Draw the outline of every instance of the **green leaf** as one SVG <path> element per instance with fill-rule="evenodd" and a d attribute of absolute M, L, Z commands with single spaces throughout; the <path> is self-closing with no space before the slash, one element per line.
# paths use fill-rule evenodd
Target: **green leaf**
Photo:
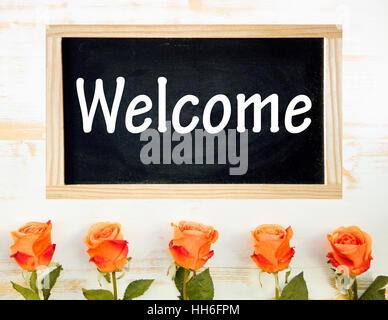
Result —
<path fill-rule="evenodd" d="M 385 291 L 384 287 L 388 284 L 388 276 L 378 276 L 367 289 L 362 295 L 359 300 L 385 300 Z"/>
<path fill-rule="evenodd" d="M 26 300 L 40 300 L 39 296 L 37 293 L 30 289 L 19 285 L 13 282 L 11 282 L 14 289 L 20 293 Z"/>
<path fill-rule="evenodd" d="M 291 270 L 290 270 L 286 272 L 285 277 L 285 283 L 288 284 L 290 273 L 291 275 Z"/>
<path fill-rule="evenodd" d="M 111 274 L 108 272 L 101 272 L 101 271 L 97 269 L 97 270 L 101 275 L 102 276 L 103 276 L 105 280 L 109 283 L 111 283 Z"/>
<path fill-rule="evenodd" d="M 90 290 L 82 289 L 83 294 L 86 299 L 89 300 L 114 300 L 114 297 L 112 293 L 108 290 L 98 289 L 100 290 Z"/>
<path fill-rule="evenodd" d="M 31 274 L 29 284 L 30 284 L 30 288 L 37 294 L 39 294 L 37 286 L 37 273 L 36 271 L 32 271 Z"/>
<path fill-rule="evenodd" d="M 206 270 L 194 276 L 188 281 L 186 289 L 187 296 L 189 300 L 213 300 L 214 296 L 214 286 L 208 268 Z"/>
<path fill-rule="evenodd" d="M 185 269 L 182 267 L 178 267 L 177 271 L 176 271 L 174 280 L 175 284 L 176 287 L 180 294 L 180 295 L 178 298 L 181 300 L 183 296 L 183 282 Z"/>
<path fill-rule="evenodd" d="M 148 289 L 154 280 L 143 279 L 141 280 L 136 280 L 130 283 L 127 287 L 124 296 L 123 300 L 131 300 L 140 296 L 144 294 Z"/>
<path fill-rule="evenodd" d="M 55 269 L 50 272 L 47 276 L 42 279 L 42 290 L 44 298 L 44 300 L 48 300 L 50 296 L 52 288 L 53 288 L 60 274 L 61 270 L 63 270 L 62 266 L 60 265 L 58 265 Z"/>
<path fill-rule="evenodd" d="M 383 289 L 381 289 L 377 291 L 377 299 L 375 300 L 385 300 L 385 296 L 386 290 L 385 288 Z"/>
<path fill-rule="evenodd" d="M 301 272 L 301 273 L 294 277 L 284 288 L 280 297 L 280 300 L 307 300 L 308 298 L 308 291 L 306 283 L 303 276 L 303 272 Z"/>
<path fill-rule="evenodd" d="M 106 273 L 103 275 L 105 279 L 108 283 L 111 283 L 111 274 L 110 273 Z"/>

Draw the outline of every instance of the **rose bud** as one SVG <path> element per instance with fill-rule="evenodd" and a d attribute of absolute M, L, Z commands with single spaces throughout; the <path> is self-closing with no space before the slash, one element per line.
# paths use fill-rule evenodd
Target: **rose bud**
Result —
<path fill-rule="evenodd" d="M 46 266 L 51 262 L 55 249 L 55 244 L 51 244 L 51 233 L 52 225 L 50 220 L 46 223 L 34 222 L 29 222 L 16 231 L 11 232 L 14 243 L 10 248 L 12 253 L 11 257 L 15 259 L 15 260 L 22 269 L 30 271 L 34 271 Z"/>
<path fill-rule="evenodd" d="M 370 268 L 370 262 L 372 259 L 371 252 L 372 240 L 369 234 L 363 231 L 356 226 L 352 226 L 348 227 L 340 227 L 327 236 L 333 251 L 327 254 L 331 264 L 336 268 L 340 266 L 347 268 L 351 276 L 356 276 L 366 271 Z"/>
<path fill-rule="evenodd" d="M 265 224 L 257 227 L 252 233 L 254 240 L 254 252 L 251 257 L 258 267 L 264 271 L 270 273 L 281 271 L 287 268 L 295 252 L 293 248 L 291 248 L 289 242 L 293 235 L 291 227 L 284 229 L 282 226 L 273 224 Z"/>
<path fill-rule="evenodd" d="M 121 232 L 121 226 L 119 223 L 101 222 L 91 226 L 86 237 L 83 239 L 88 248 L 87 252 L 90 257 L 90 261 L 94 263 L 101 272 L 112 272 L 121 270 L 126 265 L 127 261 L 128 248 L 127 241 L 123 240 L 123 236 Z"/>
<path fill-rule="evenodd" d="M 181 267 L 192 270 L 196 270 L 202 267 L 213 255 L 214 251 L 210 251 L 211 244 L 215 242 L 218 238 L 218 232 L 211 226 L 206 226 L 202 224 L 194 222 L 182 221 L 177 225 L 170 223 L 174 228 L 174 236 L 169 245 L 170 252 L 176 263 Z"/>

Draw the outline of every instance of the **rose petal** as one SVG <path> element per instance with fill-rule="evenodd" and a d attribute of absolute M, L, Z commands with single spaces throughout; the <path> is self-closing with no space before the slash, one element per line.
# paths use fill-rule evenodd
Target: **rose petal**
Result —
<path fill-rule="evenodd" d="M 270 273 L 276 272 L 276 266 L 260 254 L 252 254 L 251 257 L 258 267 L 264 271 Z"/>
<path fill-rule="evenodd" d="M 57 245 L 53 244 L 46 248 L 46 249 L 39 258 L 39 262 L 38 260 L 39 266 L 46 266 L 51 262 L 53 255 L 55 251 L 56 246 Z"/>
<path fill-rule="evenodd" d="M 18 265 L 23 269 L 28 271 L 32 271 L 36 270 L 36 267 L 34 257 L 23 253 L 21 252 L 16 252 L 9 257 L 14 258 Z"/>

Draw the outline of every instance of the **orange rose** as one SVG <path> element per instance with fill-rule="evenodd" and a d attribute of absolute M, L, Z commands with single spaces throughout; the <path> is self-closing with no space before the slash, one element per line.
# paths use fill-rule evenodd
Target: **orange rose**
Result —
<path fill-rule="evenodd" d="M 202 267 L 213 255 L 214 251 L 210 251 L 211 244 L 215 242 L 218 238 L 218 232 L 211 226 L 206 226 L 202 224 L 194 222 L 181 221 L 178 226 L 171 224 L 174 228 L 174 237 L 169 244 L 169 250 L 176 263 L 182 267 L 187 269 L 196 270 Z"/>
<path fill-rule="evenodd" d="M 123 236 L 121 232 L 121 226 L 119 223 L 101 222 L 91 226 L 86 237 L 84 238 L 84 242 L 89 247 L 87 251 L 90 257 L 90 261 L 94 262 L 98 269 L 102 272 L 112 272 L 120 270 L 124 267 L 127 262 L 128 246 L 126 240 L 123 240 Z"/>
<path fill-rule="evenodd" d="M 12 253 L 11 257 L 15 259 L 15 260 L 22 269 L 30 271 L 38 270 L 38 268 L 46 266 L 50 263 L 55 250 L 56 245 L 51 243 L 51 233 L 52 225 L 50 220 L 46 223 L 34 222 L 29 222 L 16 231 L 11 232 L 14 243 L 10 248 Z"/>
<path fill-rule="evenodd" d="M 255 231 L 251 231 L 255 242 L 254 247 L 254 253 L 251 257 L 257 265 L 260 268 L 264 271 L 270 273 L 281 271 L 287 268 L 295 252 L 293 248 L 290 248 L 289 242 L 293 235 L 294 234 L 290 226 L 286 229 L 279 225 L 270 224 L 266 224 L 257 227 Z"/>
<path fill-rule="evenodd" d="M 334 267 L 343 266 L 347 267 L 351 276 L 356 276 L 364 272 L 370 268 L 370 262 L 372 259 L 371 252 L 372 240 L 369 234 L 363 231 L 356 226 L 352 226 L 348 227 L 340 227 L 327 236 L 333 251 L 328 253 L 327 257 L 330 259 L 330 262 Z"/>

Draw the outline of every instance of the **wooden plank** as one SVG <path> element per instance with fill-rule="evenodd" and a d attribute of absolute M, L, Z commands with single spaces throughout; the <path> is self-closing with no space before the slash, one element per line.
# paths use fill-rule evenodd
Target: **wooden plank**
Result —
<path fill-rule="evenodd" d="M 46 54 L 47 58 L 46 63 L 46 140 L 46 185 L 49 186 L 64 184 L 64 141 L 63 106 L 62 74 L 61 53 L 61 37 L 48 36 L 46 43 Z"/>
<path fill-rule="evenodd" d="M 338 25 L 284 25 L 282 24 L 260 25 L 174 25 L 163 25 L 51 25 L 47 26 L 46 32 L 49 36 L 72 37 L 137 37 L 141 38 L 154 37 L 170 37 L 227 38 L 237 38 L 242 37 L 246 38 L 269 37 L 316 37 L 337 38 L 342 37 L 342 28 Z"/>
<path fill-rule="evenodd" d="M 325 117 L 325 149 L 326 171 L 326 183 L 333 184 L 342 185 L 342 109 L 341 105 L 342 101 L 342 39 L 339 38 L 335 39 L 325 39 L 324 80 L 324 95 Z"/>
<path fill-rule="evenodd" d="M 154 198 L 159 199 L 163 198 L 170 199 L 196 199 L 200 198 L 204 199 L 208 198 L 215 199 L 307 199 L 330 199 L 342 197 L 342 189 L 340 185 L 281 185 L 259 184 L 216 184 L 212 185 L 206 184 L 119 184 L 109 185 L 97 184 L 95 185 L 65 185 L 47 186 L 46 191 L 46 197 L 49 199 L 58 199 L 62 198 L 77 199 L 114 199 L 131 198 L 135 199 Z"/>

